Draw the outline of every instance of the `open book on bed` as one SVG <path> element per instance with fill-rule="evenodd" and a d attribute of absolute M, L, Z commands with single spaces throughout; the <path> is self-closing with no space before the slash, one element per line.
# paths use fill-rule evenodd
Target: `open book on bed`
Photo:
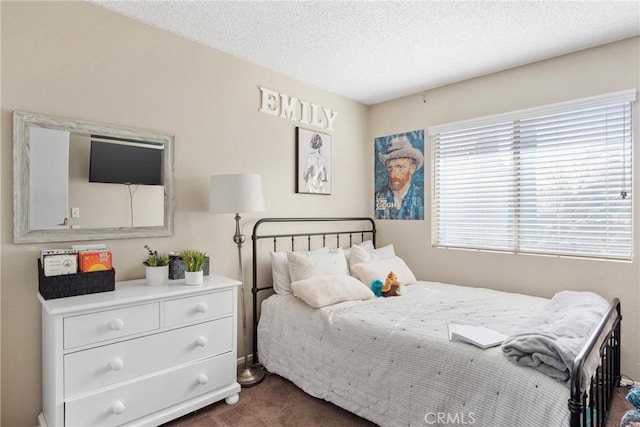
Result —
<path fill-rule="evenodd" d="M 506 335 L 485 327 L 479 326 L 474 326 L 451 323 L 448 325 L 449 339 L 451 341 L 457 341 L 469 343 L 481 348 L 484 349 L 500 345 L 507 337 Z"/>

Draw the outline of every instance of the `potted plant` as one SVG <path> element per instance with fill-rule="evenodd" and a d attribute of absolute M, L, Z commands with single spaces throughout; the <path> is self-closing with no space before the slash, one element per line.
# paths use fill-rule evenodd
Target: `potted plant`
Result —
<path fill-rule="evenodd" d="M 159 252 L 157 250 L 153 250 L 147 245 L 144 246 L 147 251 L 147 256 L 143 263 L 145 266 L 145 272 L 146 284 L 150 286 L 162 286 L 168 284 L 169 262 L 169 258 L 168 254 Z"/>
<path fill-rule="evenodd" d="M 185 284 L 190 285 L 201 285 L 203 282 L 203 268 L 206 256 L 206 253 L 198 250 L 183 250 L 182 256 L 185 272 Z"/>

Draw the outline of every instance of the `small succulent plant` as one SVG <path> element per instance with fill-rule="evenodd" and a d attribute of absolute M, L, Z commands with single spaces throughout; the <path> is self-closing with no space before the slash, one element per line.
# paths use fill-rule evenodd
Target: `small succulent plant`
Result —
<path fill-rule="evenodd" d="M 182 253 L 182 257 L 184 264 L 185 271 L 190 272 L 195 272 L 203 270 L 203 268 L 206 256 L 206 253 L 198 250 L 184 250 Z"/>
<path fill-rule="evenodd" d="M 143 263 L 147 266 L 153 267 L 160 266 L 164 266 L 169 264 L 169 255 L 165 253 L 158 252 L 157 250 L 153 250 L 147 245 L 144 246 L 147 251 L 147 256 Z"/>

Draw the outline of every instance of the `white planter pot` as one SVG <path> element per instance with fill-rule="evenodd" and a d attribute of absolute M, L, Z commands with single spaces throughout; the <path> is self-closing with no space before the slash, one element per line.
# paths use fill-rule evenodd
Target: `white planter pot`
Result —
<path fill-rule="evenodd" d="M 145 266 L 146 274 L 145 278 L 147 286 L 163 286 L 168 285 L 169 265 L 163 266 L 157 266 L 155 267 Z"/>
<path fill-rule="evenodd" d="M 185 284 L 188 285 L 202 285 L 203 283 L 203 270 L 195 272 L 191 272 L 185 271 Z"/>

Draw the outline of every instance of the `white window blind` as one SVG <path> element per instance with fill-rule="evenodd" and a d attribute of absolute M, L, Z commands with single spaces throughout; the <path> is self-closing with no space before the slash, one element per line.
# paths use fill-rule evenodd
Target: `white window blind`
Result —
<path fill-rule="evenodd" d="M 591 257 L 629 260 L 632 255 L 632 103 L 636 98 L 633 90 L 474 120 L 430 128 L 433 149 L 432 232 L 434 246 Z"/>

